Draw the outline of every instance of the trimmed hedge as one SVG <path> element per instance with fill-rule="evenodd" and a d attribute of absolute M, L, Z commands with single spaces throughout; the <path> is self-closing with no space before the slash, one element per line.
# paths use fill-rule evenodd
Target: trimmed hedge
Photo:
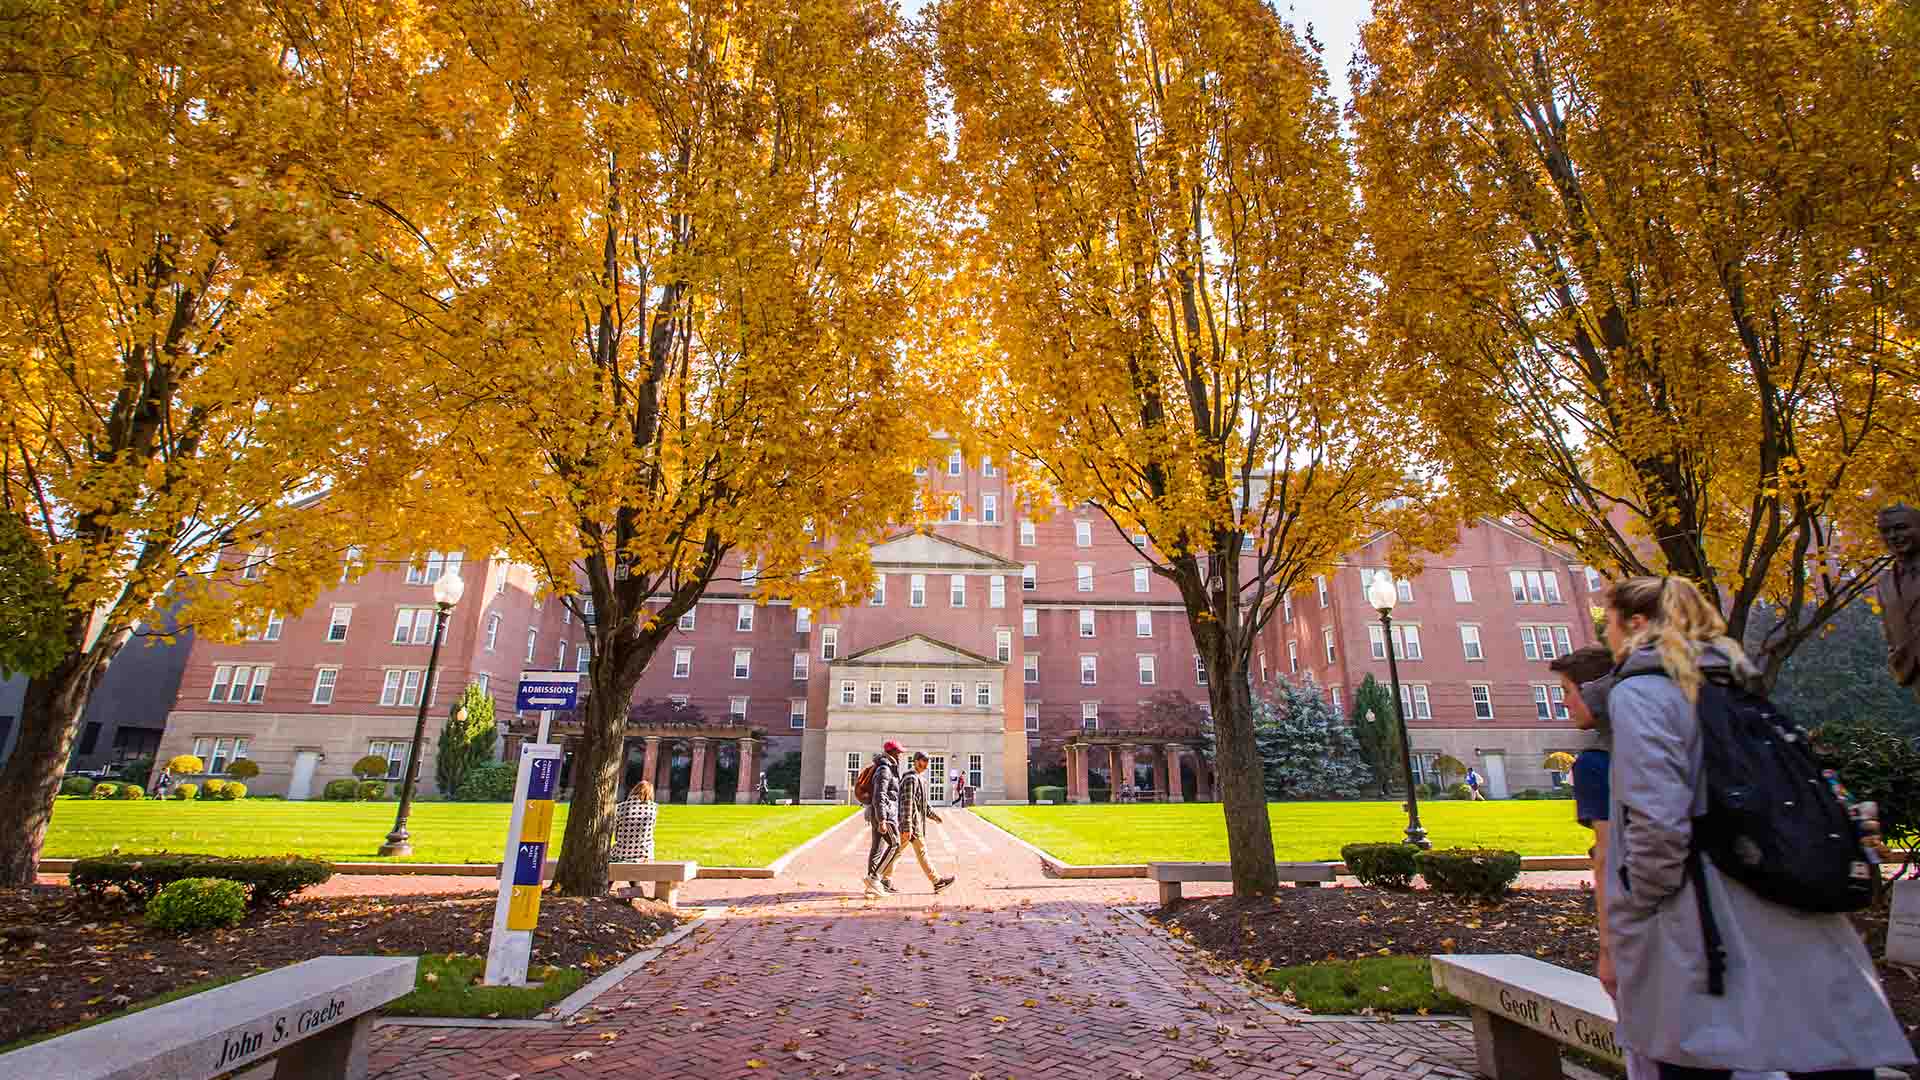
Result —
<path fill-rule="evenodd" d="M 334 874 L 331 864 L 294 856 L 259 858 L 233 858 L 208 855 L 159 852 L 138 854 L 106 855 L 76 860 L 69 876 L 71 886 L 92 900 L 105 900 L 109 889 L 117 887 L 138 905 L 145 906 L 168 884 L 191 878 L 216 878 L 250 887 L 252 902 L 259 906 L 278 904 L 309 887 L 327 881 Z"/>
<path fill-rule="evenodd" d="M 191 877 L 171 882 L 162 887 L 147 906 L 146 921 L 156 928 L 181 934 L 236 925 L 244 916 L 247 904 L 246 887 L 237 881 L 204 877 Z"/>
<path fill-rule="evenodd" d="M 230 781 L 224 785 L 221 791 L 220 798 L 226 801 L 234 801 L 243 799 L 247 796 L 248 790 L 245 784 L 235 781 Z"/>
<path fill-rule="evenodd" d="M 175 800 L 193 800 L 197 795 L 199 790 L 198 786 L 192 783 L 183 783 L 174 787 L 171 792 L 170 797 Z"/>
<path fill-rule="evenodd" d="M 146 798 L 144 790 L 139 784 L 125 784 L 119 787 L 117 797 L 123 800 L 138 800 Z"/>
<path fill-rule="evenodd" d="M 517 779 L 517 765 L 505 762 L 487 762 L 475 766 L 469 770 L 456 791 L 455 796 L 460 801 L 504 802 L 511 800 Z M 663 793 L 657 793 L 656 798 L 665 798 Z"/>
<path fill-rule="evenodd" d="M 358 784 L 357 793 L 358 798 L 364 800 L 376 800 L 384 798 L 386 790 L 385 784 L 377 781 L 363 781 Z"/>
<path fill-rule="evenodd" d="M 1047 785 L 1049 786 L 1038 786 L 1033 789 L 1035 803 L 1057 804 L 1065 802 L 1066 789 L 1064 787 Z"/>
<path fill-rule="evenodd" d="M 201 797 L 206 799 L 213 800 L 221 798 L 224 789 L 228 781 L 221 779 L 210 778 L 203 781 L 201 788 Z"/>
<path fill-rule="evenodd" d="M 1505 850 L 1455 848 L 1417 853 L 1415 866 L 1429 888 L 1437 892 L 1465 895 L 1493 899 L 1503 896 L 1517 878 L 1521 868 L 1521 855 L 1517 852 Z"/>
<path fill-rule="evenodd" d="M 1418 847 L 1407 843 L 1384 842 L 1348 844 L 1341 849 L 1342 860 L 1350 873 L 1366 886 L 1397 890 L 1410 889 L 1417 871 L 1416 858 L 1420 851 Z"/>
<path fill-rule="evenodd" d="M 169 759 L 166 767 L 176 775 L 197 775 L 205 772 L 205 765 L 200 757 L 190 754 L 182 754 Z"/>
<path fill-rule="evenodd" d="M 60 788 L 60 795 L 81 796 L 88 795 L 96 784 L 92 778 L 81 776 L 71 776 L 63 779 Z"/>
<path fill-rule="evenodd" d="M 323 796 L 324 800 L 341 801 L 353 801 L 357 796 L 359 782 L 353 779 L 342 778 L 327 782 L 323 789 Z"/>
<path fill-rule="evenodd" d="M 1456 800 L 1471 800 L 1472 796 L 1472 789 L 1464 783 L 1458 783 L 1451 786 L 1448 790 L 1449 795 Z"/>
<path fill-rule="evenodd" d="M 103 800 L 113 798 L 118 794 L 119 785 L 112 783 L 100 783 L 91 788 L 90 798 Z"/>

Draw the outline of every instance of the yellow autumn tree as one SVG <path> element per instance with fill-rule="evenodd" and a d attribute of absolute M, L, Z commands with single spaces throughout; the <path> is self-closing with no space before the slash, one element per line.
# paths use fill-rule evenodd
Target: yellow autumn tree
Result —
<path fill-rule="evenodd" d="M 1617 574 L 1676 573 L 1700 581 L 1742 636 L 1754 605 L 1771 602 L 1782 616 L 1758 646 L 1770 679 L 1797 646 L 1870 585 L 1881 555 L 1872 519 L 1876 506 L 1915 493 L 1920 427 L 1914 320 L 1920 295 L 1920 146 L 1913 134 L 1913 103 L 1920 98 L 1920 43 L 1909 3 L 1776 0 L 1674 4 L 1585 0 L 1378 0 L 1363 33 L 1353 104 L 1367 225 L 1385 298 L 1373 334 L 1393 349 L 1398 384 L 1422 404 L 1424 440 L 1448 467 L 1460 493 L 1488 510 L 1516 516 Z"/>
<path fill-rule="evenodd" d="M 1293 586 L 1327 566 L 1373 523 L 1407 480 L 1393 446 L 1396 426 L 1358 325 L 1367 299 L 1357 263 L 1360 236 L 1347 151 L 1318 57 L 1260 0 L 1099 0 L 1067 6 L 1036 0 L 945 0 L 935 8 L 940 56 L 958 120 L 954 180 L 967 257 L 959 291 L 981 317 L 978 332 L 953 347 L 986 377 L 978 423 L 1012 453 L 1024 481 L 1064 502 L 1091 502 L 1127 535 L 1145 535 L 1140 557 L 1178 586 L 1208 679 L 1236 893 L 1275 889 L 1274 851 L 1252 728 L 1249 673 L 1254 638 Z"/>
<path fill-rule="evenodd" d="M 929 272 L 917 191 L 933 165 L 925 64 L 888 5 L 867 0 L 623 4 L 544 0 L 508 5 L 452 0 L 433 23 L 438 60 L 422 85 L 445 140 L 419 166 L 449 178 L 442 201 L 406 201 L 402 210 L 442 261 L 402 302 L 434 340 L 430 367 L 457 497 L 486 509 L 512 557 L 532 564 L 588 627 L 590 685 L 573 762 L 574 797 L 555 879 L 576 895 L 606 892 L 614 807 L 633 689 L 676 623 L 717 580 L 820 610 L 853 602 L 873 580 L 864 541 L 911 510 L 914 462 L 932 455 L 914 343 L 914 293 Z"/>
<path fill-rule="evenodd" d="M 412 112 L 392 91 L 419 62 L 407 50 L 404 4 L 356 11 L 351 21 L 267 0 L 167 0 L 138 6 L 51 0 L 13 9 L 0 23 L 0 155 L 7 180 L 0 198 L 0 550 L 9 632 L 0 637 L 0 667 L 29 675 L 16 748 L 0 773 L 0 885 L 29 886 L 77 721 L 102 673 L 134 635 L 190 627 L 203 636 L 229 639 L 274 610 L 296 609 L 339 576 L 349 546 L 397 541 L 392 493 L 404 489 L 412 427 L 382 407 L 370 390 L 405 384 L 394 339 L 350 314 L 377 278 L 406 266 L 391 220 L 355 195 L 355 184 L 388 157 L 387 124 Z M 247 569 L 219 561 L 223 547 L 241 553 Z"/>

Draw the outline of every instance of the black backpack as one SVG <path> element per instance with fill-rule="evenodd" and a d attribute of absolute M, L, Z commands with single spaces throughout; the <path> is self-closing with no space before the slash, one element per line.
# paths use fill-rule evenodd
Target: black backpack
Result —
<path fill-rule="evenodd" d="M 1837 913 L 1864 910 L 1874 899 L 1876 878 L 1847 808 L 1830 787 L 1813 755 L 1808 735 L 1767 699 L 1722 677 L 1709 679 L 1700 689 L 1696 713 L 1700 729 L 1706 812 L 1694 818 L 1688 869 L 1693 881 L 1708 952 L 1710 993 L 1724 993 L 1724 953 L 1712 914 L 1699 855 L 1706 854 L 1718 870 L 1773 903 L 1806 912 Z"/>

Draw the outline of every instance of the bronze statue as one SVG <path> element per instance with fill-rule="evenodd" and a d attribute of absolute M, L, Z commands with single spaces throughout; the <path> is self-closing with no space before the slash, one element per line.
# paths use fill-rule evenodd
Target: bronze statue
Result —
<path fill-rule="evenodd" d="M 1903 504 L 1896 504 L 1880 510 L 1877 521 L 1882 539 L 1893 558 L 1893 563 L 1883 574 L 1877 586 L 1877 595 L 1882 610 L 1885 633 L 1889 644 L 1889 666 L 1896 683 L 1920 693 L 1920 511 Z"/>

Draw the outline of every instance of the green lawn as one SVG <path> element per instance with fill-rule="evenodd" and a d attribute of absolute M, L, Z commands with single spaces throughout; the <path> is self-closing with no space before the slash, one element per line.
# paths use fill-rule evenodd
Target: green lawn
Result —
<path fill-rule="evenodd" d="M 57 801 L 43 854 L 51 858 L 82 857 L 118 847 L 124 851 L 169 851 L 243 856 L 293 853 L 333 861 L 379 861 L 377 851 L 393 824 L 396 803 L 289 802 L 276 800 L 245 800 L 237 802 L 123 801 L 62 798 Z M 712 866 L 764 866 L 854 812 L 855 807 L 833 806 L 673 805 L 662 805 L 656 835 L 656 857 L 665 860 L 694 860 Z M 459 863 L 500 861 L 504 847 L 509 805 L 501 803 L 415 803 L 408 825 L 415 853 L 406 859 L 384 861 Z M 558 850 L 568 806 L 557 806 L 552 836 Z"/>
<path fill-rule="evenodd" d="M 1318 1014 L 1355 1014 L 1366 1008 L 1389 1013 L 1462 1013 L 1467 1010 L 1462 1002 L 1434 988 L 1428 958 L 1398 955 L 1270 969 L 1258 976 L 1276 991 L 1291 991 L 1296 1002 Z"/>
<path fill-rule="evenodd" d="M 1228 854 L 1222 806 L 1216 803 L 1007 806 L 979 807 L 975 812 L 1069 864 L 1135 864 L 1153 861 L 1226 861 Z M 1420 804 L 1422 821 L 1436 847 L 1494 847 L 1519 851 L 1522 855 L 1568 855 L 1584 853 L 1592 844 L 1592 833 L 1576 824 L 1573 803 L 1564 800 L 1463 802 L 1448 800 Z M 1272 803 L 1268 806 L 1278 861 L 1335 861 L 1345 843 L 1399 840 L 1407 823 L 1400 803 L 1391 802 Z"/>

